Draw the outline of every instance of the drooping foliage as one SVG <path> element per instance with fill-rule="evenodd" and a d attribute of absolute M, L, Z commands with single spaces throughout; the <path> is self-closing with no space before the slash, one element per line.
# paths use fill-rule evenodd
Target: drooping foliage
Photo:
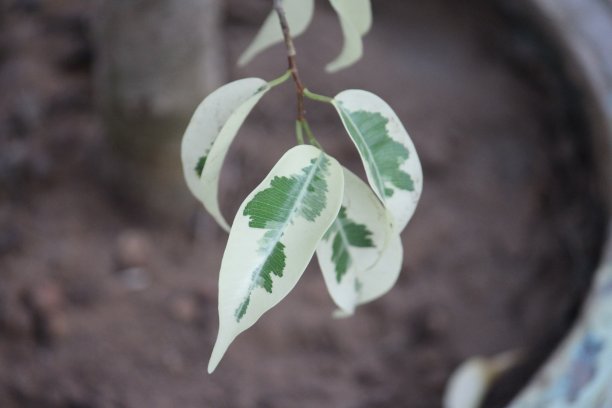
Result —
<path fill-rule="evenodd" d="M 401 270 L 403 249 L 399 235 L 413 215 L 422 190 L 422 171 L 414 145 L 394 111 L 378 96 L 362 90 L 346 90 L 331 98 L 298 89 L 304 96 L 334 106 L 363 163 L 369 185 L 343 167 L 321 147 L 304 118 L 297 117 L 296 134 L 299 145 L 287 151 L 264 179 L 244 200 L 231 224 L 226 221 L 218 200 L 219 181 L 223 163 L 231 145 L 248 115 L 264 95 L 296 74 L 288 70 L 279 78 L 269 82 L 256 78 L 241 79 L 224 85 L 206 97 L 196 110 L 184 136 L 181 150 L 184 172 L 188 187 L 229 236 L 221 265 L 219 281 L 219 331 L 209 364 L 209 373 L 214 370 L 236 336 L 253 325 L 265 313 L 280 302 L 295 287 L 315 252 L 328 290 L 338 309 L 334 315 L 350 316 L 359 305 L 380 297 L 394 286 Z M 354 63 L 362 56 L 362 37 L 369 31 L 372 21 L 370 0 L 329 0 L 338 16 L 344 38 L 344 44 L 339 56 L 326 67 L 333 73 Z M 270 14 L 255 38 L 238 62 L 245 65 L 259 53 L 284 39 L 277 14 Z M 295 36 L 308 28 L 314 12 L 314 0 L 283 0 L 286 21 Z M 304 135 L 312 146 L 303 145 Z"/>

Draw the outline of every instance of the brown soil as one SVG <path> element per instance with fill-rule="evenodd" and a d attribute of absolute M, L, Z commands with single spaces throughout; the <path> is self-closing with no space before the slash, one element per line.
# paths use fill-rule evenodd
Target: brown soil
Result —
<path fill-rule="evenodd" d="M 375 28 L 367 38 L 365 59 L 352 69 L 331 76 L 320 68 L 337 53 L 339 32 L 335 18 L 322 3 L 311 31 L 297 42 L 303 76 L 311 90 L 332 95 L 345 88 L 364 88 L 379 94 L 395 108 L 414 138 L 424 166 L 426 186 L 419 209 L 404 235 L 405 265 L 397 286 L 385 297 L 362 308 L 353 319 L 331 320 L 333 307 L 314 262 L 291 295 L 234 343 L 214 376 L 204 372 L 216 333 L 216 279 L 226 235 L 203 213 L 186 223 L 164 223 L 138 216 L 139 211 L 117 201 L 107 185 L 112 157 L 93 108 L 91 74 L 95 56 L 91 42 L 91 2 L 67 1 L 8 0 L 0 8 L 0 407 L 90 408 L 287 407 L 438 407 L 447 376 L 460 361 L 475 354 L 490 354 L 517 348 L 528 351 L 526 362 L 501 382 L 487 406 L 500 406 L 525 382 L 571 323 L 596 263 L 603 234 L 603 213 L 595 190 L 587 129 L 580 108 L 580 94 L 567 83 L 555 54 L 527 23 L 489 1 L 457 2 L 453 0 L 376 2 Z M 230 215 L 247 193 L 293 142 L 291 127 L 295 99 L 289 86 L 270 94 L 249 119 L 228 159 L 223 198 Z M 309 104 L 309 114 L 317 134 L 329 151 L 358 172 L 359 161 L 330 108 Z M 233 61 L 257 28 L 267 2 L 254 2 L 245 13 L 237 0 L 227 8 L 228 61 Z M 275 77 L 285 69 L 282 51 L 277 48 L 231 76 Z"/>

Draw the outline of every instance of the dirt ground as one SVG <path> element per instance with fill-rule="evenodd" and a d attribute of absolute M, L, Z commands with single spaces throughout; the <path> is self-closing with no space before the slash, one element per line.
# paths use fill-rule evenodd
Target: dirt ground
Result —
<path fill-rule="evenodd" d="M 112 154 L 93 105 L 92 69 L 95 62 L 91 25 L 94 18 L 90 1 L 3 0 L 0 4 L 0 408 L 167 408 L 171 407 L 286 408 L 319 407 L 352 408 L 439 407 L 445 381 L 458 363 L 469 356 L 518 349 L 526 351 L 526 360 L 498 384 L 486 406 L 501 406 L 524 384 L 573 320 L 599 255 L 604 223 L 588 143 L 589 132 L 580 109 L 580 93 L 567 83 L 556 57 L 542 38 L 511 10 L 486 0 L 375 1 L 375 26 L 365 42 L 366 57 L 353 68 L 331 76 L 321 69 L 339 51 L 337 20 L 321 3 L 313 27 L 297 43 L 303 77 L 311 90 L 330 95 L 347 88 L 363 88 L 379 94 L 394 107 L 415 140 L 424 167 L 425 187 L 420 206 L 403 236 L 405 254 L 404 269 L 397 286 L 383 298 L 364 307 L 351 319 L 331 320 L 333 306 L 314 261 L 290 296 L 237 339 L 213 376 L 204 372 L 216 334 L 216 281 L 226 235 L 202 212 L 181 222 L 160 222 L 117 200 L 108 186 Z M 229 215 L 293 141 L 294 97 L 289 87 L 270 93 L 251 115 L 228 159 L 222 198 Z M 229 61 L 234 62 L 265 14 L 265 2 L 231 1 L 225 26 Z M 359 173 L 359 160 L 330 108 L 310 104 L 308 113 L 316 134 L 327 150 Z M 228 78 L 259 75 L 271 79 L 285 70 L 282 49 L 273 49 L 244 69 L 232 68 Z"/>

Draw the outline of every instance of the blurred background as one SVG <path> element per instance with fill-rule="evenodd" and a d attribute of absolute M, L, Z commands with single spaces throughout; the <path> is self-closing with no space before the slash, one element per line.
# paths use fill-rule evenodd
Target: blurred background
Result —
<path fill-rule="evenodd" d="M 453 369 L 467 357 L 521 349 L 527 357 L 496 385 L 484 406 L 503 406 L 524 385 L 572 324 L 588 286 L 603 243 L 606 217 L 583 88 L 572 77 L 561 49 L 533 13 L 533 1 L 487 0 L 374 0 L 374 27 L 365 39 L 365 58 L 351 68 L 329 76 L 322 68 L 341 50 L 341 34 L 337 19 L 326 1 L 319 1 L 312 27 L 296 41 L 302 78 L 312 91 L 330 96 L 350 87 L 371 90 L 393 106 L 413 138 L 424 166 L 425 186 L 420 206 L 403 236 L 405 264 L 397 286 L 385 297 L 361 308 L 353 318 L 332 321 L 333 306 L 314 261 L 290 296 L 235 341 L 214 375 L 204 373 L 217 330 L 217 278 L 226 235 L 191 197 L 183 180 L 178 147 L 189 118 L 202 98 L 226 81 L 251 75 L 271 80 L 286 71 L 284 48 L 275 46 L 241 69 L 234 64 L 270 10 L 270 0 L 135 0 L 111 1 L 51 0 L 0 0 L 0 408 L 336 407 L 341 408 L 440 407 L 444 385 Z M 269 93 L 248 118 L 227 158 L 220 194 L 226 217 L 232 218 L 241 201 L 294 142 L 295 97 L 291 83 Z M 359 174 L 363 174 L 358 157 L 331 107 L 312 102 L 307 106 L 309 122 L 325 149 Z"/>

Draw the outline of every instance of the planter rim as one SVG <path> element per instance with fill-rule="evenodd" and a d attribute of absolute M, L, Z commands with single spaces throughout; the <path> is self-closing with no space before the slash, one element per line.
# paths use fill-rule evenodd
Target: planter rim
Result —
<path fill-rule="evenodd" d="M 583 91 L 582 100 L 589 123 L 599 187 L 606 204 L 608 216 L 612 211 L 612 43 L 612 0 L 528 0 L 532 15 L 562 52 L 563 62 L 571 80 Z M 586 299 L 580 316 L 561 344 L 511 404 L 511 408 L 553 407 L 560 408 L 595 408 L 612 406 L 612 307 L 612 223 L 608 221 L 607 237 L 599 266 L 594 275 L 592 287 Z"/>

